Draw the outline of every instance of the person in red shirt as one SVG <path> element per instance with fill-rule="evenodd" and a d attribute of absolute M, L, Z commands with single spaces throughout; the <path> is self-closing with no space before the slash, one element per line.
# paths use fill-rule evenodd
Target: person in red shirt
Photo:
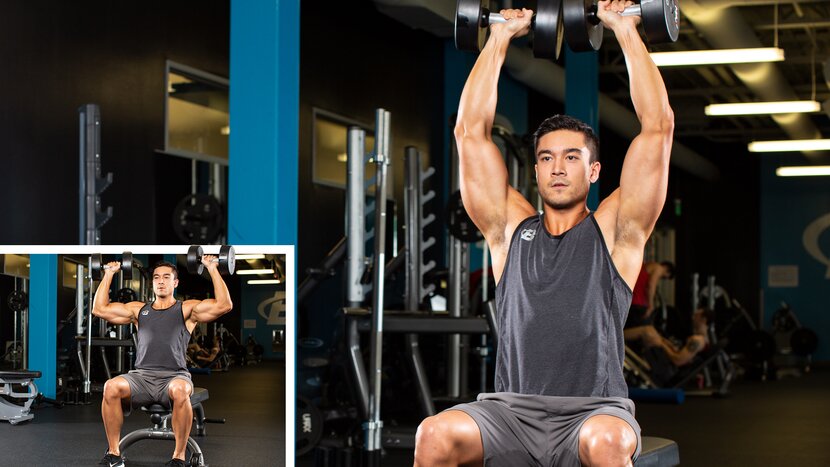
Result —
<path fill-rule="evenodd" d="M 626 322 L 625 329 L 634 328 L 646 325 L 651 325 L 653 321 L 653 314 L 655 307 L 655 298 L 659 282 L 663 279 L 672 279 L 674 276 L 674 264 L 668 261 L 660 262 L 652 262 L 644 262 L 632 292 L 632 302 Z M 631 333 L 626 332 L 625 339 L 630 341 L 629 334 Z"/>

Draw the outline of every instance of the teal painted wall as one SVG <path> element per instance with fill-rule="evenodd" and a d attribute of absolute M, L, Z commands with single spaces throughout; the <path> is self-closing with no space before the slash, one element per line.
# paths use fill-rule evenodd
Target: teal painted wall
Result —
<path fill-rule="evenodd" d="M 820 360 L 830 360 L 830 258 L 830 180 L 826 177 L 777 177 L 774 172 L 777 167 L 787 165 L 805 165 L 804 158 L 799 154 L 786 155 L 762 154 L 761 173 L 761 268 L 760 272 L 764 311 L 764 328 L 771 328 L 771 317 L 783 301 L 789 304 L 803 326 L 810 328 L 819 335 L 819 347 L 813 359 Z M 773 287 L 769 285 L 769 266 L 797 266 L 797 287 Z"/>

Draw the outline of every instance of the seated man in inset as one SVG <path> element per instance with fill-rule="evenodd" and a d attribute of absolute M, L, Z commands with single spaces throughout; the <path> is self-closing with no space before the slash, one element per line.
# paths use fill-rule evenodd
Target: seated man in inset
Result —
<path fill-rule="evenodd" d="M 674 366 L 679 367 L 687 364 L 693 360 L 695 356 L 704 350 L 709 345 L 708 328 L 714 317 L 714 313 L 710 309 L 701 307 L 694 312 L 692 318 L 692 334 L 688 337 L 683 345 L 679 346 L 662 336 L 653 325 L 647 325 L 624 329 L 625 341 L 640 341 L 644 349 L 655 347 L 662 348 Z"/>
<path fill-rule="evenodd" d="M 212 346 L 209 350 L 200 346 L 199 344 L 194 342 L 188 346 L 188 356 L 192 361 L 196 367 L 204 368 L 210 366 L 219 354 L 221 349 L 219 344 L 219 340 L 218 336 L 214 336 Z"/>
<path fill-rule="evenodd" d="M 120 263 L 112 262 L 108 264 L 95 295 L 92 314 L 114 324 L 134 324 L 137 330 L 135 370 L 108 380 L 105 384 L 102 403 L 102 415 L 109 449 L 101 463 L 110 467 L 124 467 L 124 461 L 120 454 L 119 440 L 125 410 L 128 414 L 131 408 L 158 402 L 172 409 L 172 427 L 175 438 L 175 448 L 172 458 L 166 465 L 184 466 L 185 452 L 193 418 L 193 412 L 190 402 L 193 386 L 185 359 L 185 352 L 193 330 L 199 323 L 213 321 L 231 310 L 233 306 L 228 289 L 217 268 L 218 264 L 213 255 L 203 255 L 201 260 L 212 281 L 215 299 L 179 301 L 175 298 L 174 292 L 179 283 L 176 265 L 166 262 L 159 263 L 154 267 L 152 278 L 155 301 L 150 303 L 136 302 L 122 303 L 109 301 L 109 291 L 113 276 L 120 270 Z"/>

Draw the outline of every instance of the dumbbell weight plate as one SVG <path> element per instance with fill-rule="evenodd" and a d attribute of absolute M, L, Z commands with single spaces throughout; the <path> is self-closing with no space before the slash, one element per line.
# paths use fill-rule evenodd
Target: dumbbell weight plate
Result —
<path fill-rule="evenodd" d="M 28 297 L 26 293 L 20 290 L 15 290 L 8 296 L 7 303 L 10 309 L 15 312 L 20 312 L 24 310 L 28 307 Z"/>
<path fill-rule="evenodd" d="M 228 245 L 224 245 L 220 248 L 219 259 L 219 264 L 218 262 L 219 269 L 222 274 L 232 275 L 235 270 L 235 252 L 233 246 Z"/>
<path fill-rule="evenodd" d="M 203 250 L 201 246 L 197 245 L 192 245 L 189 249 L 187 255 L 187 269 L 189 273 L 196 275 L 201 275 L 204 269 L 204 265 L 201 262 L 201 258 L 203 254 Z"/>
<path fill-rule="evenodd" d="M 133 271 L 133 257 L 131 252 L 127 251 L 122 253 L 121 265 L 120 267 L 123 274 L 123 278 L 126 280 L 131 280 Z"/>
<path fill-rule="evenodd" d="M 600 22 L 595 22 L 590 19 L 595 16 L 589 14 L 592 8 L 596 6 L 597 0 L 562 0 L 562 12 L 564 27 L 564 35 L 570 48 L 575 52 L 582 52 L 598 50 L 601 46 L 603 34 L 603 27 Z"/>
<path fill-rule="evenodd" d="M 533 52 L 535 57 L 540 58 L 558 59 L 563 41 L 564 30 L 562 18 L 561 14 L 562 10 L 562 0 L 539 0 L 534 18 L 533 33 Z"/>
<path fill-rule="evenodd" d="M 124 287 L 115 292 L 115 298 L 117 302 L 122 303 L 129 303 L 137 300 L 137 293 L 133 289 Z"/>
<path fill-rule="evenodd" d="M 482 17 L 489 3 L 488 0 L 458 0 L 457 5 L 454 29 L 455 31 L 455 45 L 459 50 L 473 52 L 479 52 L 483 47 L 486 41 L 488 33 L 488 28 L 482 26 Z"/>
<path fill-rule="evenodd" d="M 679 33 L 679 9 L 676 0 L 642 0 L 640 4 L 641 10 L 641 18 L 645 34 L 650 43 L 664 43 L 673 42 L 677 40 Z"/>
<path fill-rule="evenodd" d="M 206 244 L 215 242 L 224 229 L 224 215 L 222 206 L 214 196 L 198 193 L 188 195 L 175 206 L 173 217 L 173 230 L 183 242 Z"/>
<path fill-rule="evenodd" d="M 323 431 L 323 417 L 320 411 L 307 399 L 301 396 L 297 396 L 295 412 L 296 417 L 295 428 L 295 454 L 298 458 L 311 451 L 319 442 L 322 437 Z"/>
<path fill-rule="evenodd" d="M 102 278 L 103 272 L 102 255 L 98 253 L 93 253 L 90 257 L 90 270 L 92 279 L 97 281 Z"/>
<path fill-rule="evenodd" d="M 816 350 L 818 346 L 818 337 L 816 333 L 808 328 L 800 327 L 791 334 L 790 341 L 791 348 L 794 354 L 801 356 L 807 356 L 813 354 Z"/>

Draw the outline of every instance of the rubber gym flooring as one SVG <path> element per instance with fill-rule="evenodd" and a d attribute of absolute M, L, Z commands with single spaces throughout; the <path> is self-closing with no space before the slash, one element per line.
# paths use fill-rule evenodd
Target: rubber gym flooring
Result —
<path fill-rule="evenodd" d="M 208 389 L 210 397 L 204 404 L 206 418 L 226 418 L 226 424 L 206 424 L 207 436 L 194 438 L 203 451 L 206 463 L 211 467 L 266 466 L 285 466 L 285 364 L 280 361 L 262 363 L 245 367 L 233 367 L 227 372 L 215 372 L 210 375 L 193 375 L 194 385 Z M 65 406 L 59 409 L 48 405 L 43 405 L 34 410 L 34 419 L 16 426 L 0 420 L 0 466 L 95 466 L 107 449 L 100 412 L 100 394 L 93 394 L 93 402 L 89 405 Z M 127 466 L 161 466 L 170 459 L 174 445 L 172 441 L 160 440 L 144 440 L 136 443 L 124 453 Z M 149 416 L 140 411 L 135 411 L 125 420 L 122 436 L 132 430 L 151 426 Z"/>
<path fill-rule="evenodd" d="M 727 398 L 688 397 L 682 405 L 670 405 L 640 402 L 636 404 L 636 415 L 645 435 L 674 439 L 679 445 L 681 466 L 830 466 L 830 368 L 821 368 L 800 377 L 789 377 L 776 381 L 738 381 L 733 384 Z M 412 466 L 413 451 L 389 449 L 381 465 L 388 466 Z M 297 461 L 297 467 L 314 465 L 312 452 Z"/>

